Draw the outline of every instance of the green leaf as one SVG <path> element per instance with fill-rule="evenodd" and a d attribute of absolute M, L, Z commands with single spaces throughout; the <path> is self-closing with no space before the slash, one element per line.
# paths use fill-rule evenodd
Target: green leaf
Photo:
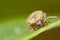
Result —
<path fill-rule="evenodd" d="M 13 39 L 18 40 L 27 40 L 34 37 L 43 32 L 47 30 L 49 30 L 58 26 L 60 26 L 60 19 L 58 18 L 54 19 L 50 19 L 46 20 L 51 22 L 47 24 L 46 24 L 42 27 L 39 29 L 35 31 L 33 31 L 29 30 L 29 28 L 26 24 L 25 19 L 14 19 L 10 20 L 0 23 L 0 40 L 15 40 Z M 25 32 L 25 30 L 26 30 L 26 31 Z"/>
<path fill-rule="evenodd" d="M 42 27 L 36 31 L 34 31 L 26 35 L 25 35 L 23 39 L 27 39 L 26 40 L 34 37 L 43 32 L 47 30 L 49 30 L 56 27 L 60 26 L 60 19 L 56 18 L 58 19 L 50 19 L 46 20 L 51 22 L 47 24 L 44 24 L 46 25 Z"/>

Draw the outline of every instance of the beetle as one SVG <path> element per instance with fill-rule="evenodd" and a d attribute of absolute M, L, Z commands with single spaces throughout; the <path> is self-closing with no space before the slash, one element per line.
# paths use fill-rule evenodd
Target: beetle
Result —
<path fill-rule="evenodd" d="M 34 30 L 38 29 L 43 26 L 48 18 L 55 18 L 53 16 L 49 17 L 46 17 L 46 13 L 45 13 L 41 10 L 37 10 L 33 12 L 28 16 L 26 21 L 27 23 L 30 27 L 31 28 Z"/>

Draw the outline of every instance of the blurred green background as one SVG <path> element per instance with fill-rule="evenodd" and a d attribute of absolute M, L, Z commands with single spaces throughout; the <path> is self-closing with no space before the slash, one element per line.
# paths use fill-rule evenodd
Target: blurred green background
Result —
<path fill-rule="evenodd" d="M 24 22 L 25 23 L 26 18 L 32 12 L 36 10 L 43 10 L 44 12 L 46 12 L 47 16 L 51 15 L 52 17 L 53 15 L 60 16 L 60 0 L 0 0 L 0 25 L 1 25 L 1 22 L 3 26 L 3 23 L 2 22 L 4 22 L 9 20 L 12 20 L 12 19 L 15 20 L 15 19 L 23 20 L 20 23 L 21 26 L 25 26 Z M 58 36 L 55 39 L 53 38 L 54 36 L 57 35 L 58 33 L 60 33 L 60 30 L 58 30 L 56 28 L 57 32 L 54 32 L 55 35 L 53 35 L 53 33 L 52 33 L 53 31 L 51 33 L 48 32 L 48 35 L 49 35 L 47 38 L 49 38 L 49 36 L 52 37 L 52 39 L 51 40 L 53 40 L 54 39 L 55 40 L 59 39 L 57 38 Z M 46 36 L 47 34 L 45 34 L 46 32 L 43 33 L 42 35 L 40 34 L 41 36 L 38 36 L 38 38 L 41 38 L 41 39 L 38 40 L 45 40 L 46 39 L 46 40 L 50 40 L 45 38 L 45 39 L 43 39 L 44 36 Z M 6 33 L 9 31 L 7 28 L 7 27 L 4 26 L 2 29 L 1 29 L 1 27 L 0 27 L 0 30 L 3 30 L 4 31 L 4 27 L 6 28 L 6 30 L 8 30 Z M 0 31 L 1 33 L 0 35 L 3 35 L 2 39 L 4 37 L 5 34 L 4 35 L 2 34 L 3 32 L 2 31 Z M 6 24 L 7 26 L 8 24 Z M 35 37 L 34 40 L 35 40 Z M 23 23 L 21 24 L 21 23 Z M 51 34 L 52 33 L 52 35 Z M 43 36 L 43 35 L 45 35 Z M 0 37 L 1 38 L 1 36 Z M 17 20 L 18 21 L 18 20 Z M 19 23 L 19 22 L 18 22 Z M 16 23 L 17 24 L 17 23 Z M 15 25 L 15 24 L 14 25 Z M 10 27 L 9 28 L 10 28 Z M 60 28 L 59 28 L 60 29 Z M 5 33 L 5 32 L 4 32 Z M 56 33 L 56 34 L 55 33 Z M 6 34 L 7 35 L 7 34 Z M 60 34 L 59 34 L 60 35 Z M 53 36 L 53 37 L 52 36 Z M 37 38 L 37 37 L 36 37 Z M 41 37 L 42 37 L 42 38 Z"/>
<path fill-rule="evenodd" d="M 36 10 L 40 10 L 38 9 L 42 10 L 47 13 L 47 15 L 57 15 L 55 14 L 59 15 L 60 11 L 60 0 L 1 0 L 0 3 L 1 4 L 0 7 L 1 12 L 0 13 L 0 18 L 9 17 L 10 15 L 10 17 L 14 16 L 12 17 L 17 16 L 21 16 L 21 19 L 23 17 L 24 18 L 29 14 L 34 11 Z M 53 14 L 51 14 L 51 13 L 52 13 Z"/>

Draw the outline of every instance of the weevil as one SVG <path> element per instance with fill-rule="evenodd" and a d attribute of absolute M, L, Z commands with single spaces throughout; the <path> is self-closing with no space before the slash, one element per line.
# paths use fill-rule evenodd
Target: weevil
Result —
<path fill-rule="evenodd" d="M 33 12 L 28 16 L 26 21 L 28 25 L 29 25 L 31 29 L 35 30 L 38 29 L 43 26 L 48 18 L 55 18 L 53 16 L 49 17 L 46 17 L 46 13 L 41 10 L 38 10 Z"/>

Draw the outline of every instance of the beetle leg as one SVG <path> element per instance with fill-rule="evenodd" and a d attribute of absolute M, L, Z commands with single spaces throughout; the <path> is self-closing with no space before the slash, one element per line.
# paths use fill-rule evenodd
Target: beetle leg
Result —
<path fill-rule="evenodd" d="M 45 21 L 49 19 L 50 18 L 59 18 L 56 16 L 50 16 L 46 18 Z"/>
<path fill-rule="evenodd" d="M 52 23 L 49 21 L 47 21 L 48 19 L 53 18 L 59 18 L 56 16 L 50 16 L 48 17 L 43 21 L 47 24 Z"/>

